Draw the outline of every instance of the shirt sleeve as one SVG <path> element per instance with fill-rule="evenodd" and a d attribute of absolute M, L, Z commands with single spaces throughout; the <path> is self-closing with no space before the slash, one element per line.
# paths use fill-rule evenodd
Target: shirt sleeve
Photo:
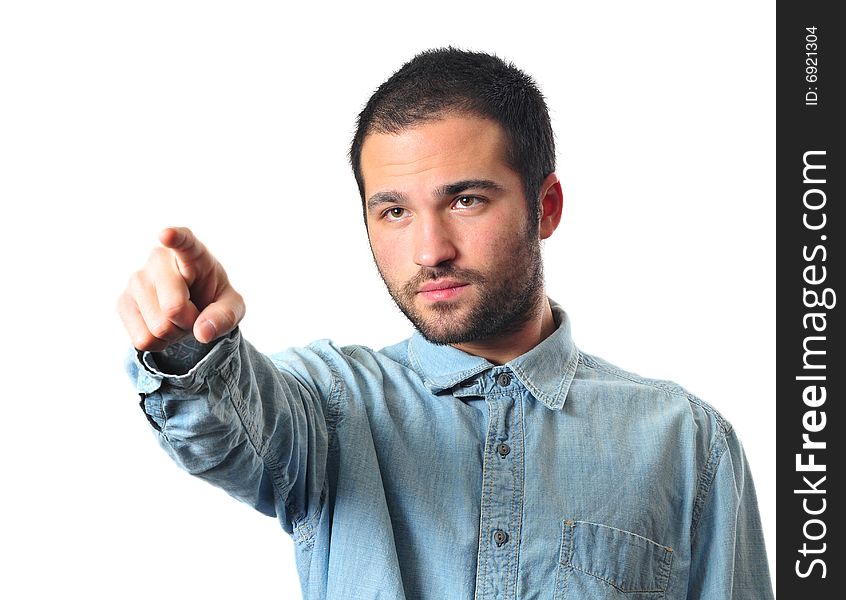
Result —
<path fill-rule="evenodd" d="M 187 349 L 167 358 L 169 368 L 183 374 L 166 374 L 157 362 L 163 356 L 136 352 L 129 358 L 127 369 L 141 397 L 141 405 L 157 435 L 160 444 L 176 463 L 188 472 L 217 486 L 263 513 L 277 517 L 285 530 L 296 536 L 298 526 L 306 525 L 320 513 L 325 479 L 327 447 L 326 400 L 331 394 L 333 379 L 327 365 L 316 354 L 305 349 L 288 352 L 290 366 L 276 364 L 243 339 L 237 330 L 208 348 Z"/>
<path fill-rule="evenodd" d="M 712 461 L 711 478 L 706 475 L 700 483 L 701 509 L 694 523 L 688 596 L 689 600 L 770 600 L 773 595 L 756 495 L 751 476 L 743 449 L 733 430 L 729 430 L 721 442 L 714 443 Z"/>

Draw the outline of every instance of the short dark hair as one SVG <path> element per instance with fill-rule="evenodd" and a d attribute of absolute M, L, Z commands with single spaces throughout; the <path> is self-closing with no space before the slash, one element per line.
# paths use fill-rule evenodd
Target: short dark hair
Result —
<path fill-rule="evenodd" d="M 366 136 L 371 133 L 398 133 L 417 124 L 440 119 L 451 113 L 470 114 L 493 120 L 503 128 L 506 136 L 506 162 L 520 175 L 529 208 L 530 223 L 537 225 L 539 218 L 539 199 L 540 187 L 545 177 L 555 170 L 555 151 L 553 133 L 547 107 L 541 92 L 531 77 L 511 64 L 494 55 L 449 47 L 424 51 L 405 64 L 376 90 L 358 117 L 356 130 L 350 149 L 349 156 L 361 197 L 364 202 L 364 183 L 361 168 L 361 151 Z"/>

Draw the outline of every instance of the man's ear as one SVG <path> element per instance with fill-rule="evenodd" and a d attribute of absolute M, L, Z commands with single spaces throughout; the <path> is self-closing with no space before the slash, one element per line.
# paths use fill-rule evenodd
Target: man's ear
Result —
<path fill-rule="evenodd" d="M 541 184 L 540 191 L 540 212 L 539 239 L 545 239 L 549 238 L 558 226 L 562 218 L 563 202 L 563 195 L 560 182 L 554 172 L 548 175 Z"/>

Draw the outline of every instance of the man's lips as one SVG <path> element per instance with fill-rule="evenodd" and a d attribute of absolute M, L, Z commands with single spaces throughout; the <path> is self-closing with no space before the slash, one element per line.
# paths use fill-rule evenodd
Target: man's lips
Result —
<path fill-rule="evenodd" d="M 427 282 L 421 285 L 418 289 L 418 294 L 429 300 L 447 300 L 453 298 L 470 284 L 461 281 L 449 279 L 445 279 Z"/>
<path fill-rule="evenodd" d="M 423 284 L 418 288 L 418 292 L 427 292 L 462 287 L 468 285 L 465 283 L 460 281 L 449 279 L 444 279 L 427 282 Z"/>

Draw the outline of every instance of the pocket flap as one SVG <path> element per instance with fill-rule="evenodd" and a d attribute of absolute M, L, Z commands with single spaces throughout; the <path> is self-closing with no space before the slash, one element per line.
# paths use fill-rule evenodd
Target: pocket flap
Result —
<path fill-rule="evenodd" d="M 560 562 L 606 582 L 624 592 L 662 592 L 667 589 L 673 550 L 637 534 L 604 525 L 582 521 L 564 520 L 562 527 L 562 540 Z"/>

